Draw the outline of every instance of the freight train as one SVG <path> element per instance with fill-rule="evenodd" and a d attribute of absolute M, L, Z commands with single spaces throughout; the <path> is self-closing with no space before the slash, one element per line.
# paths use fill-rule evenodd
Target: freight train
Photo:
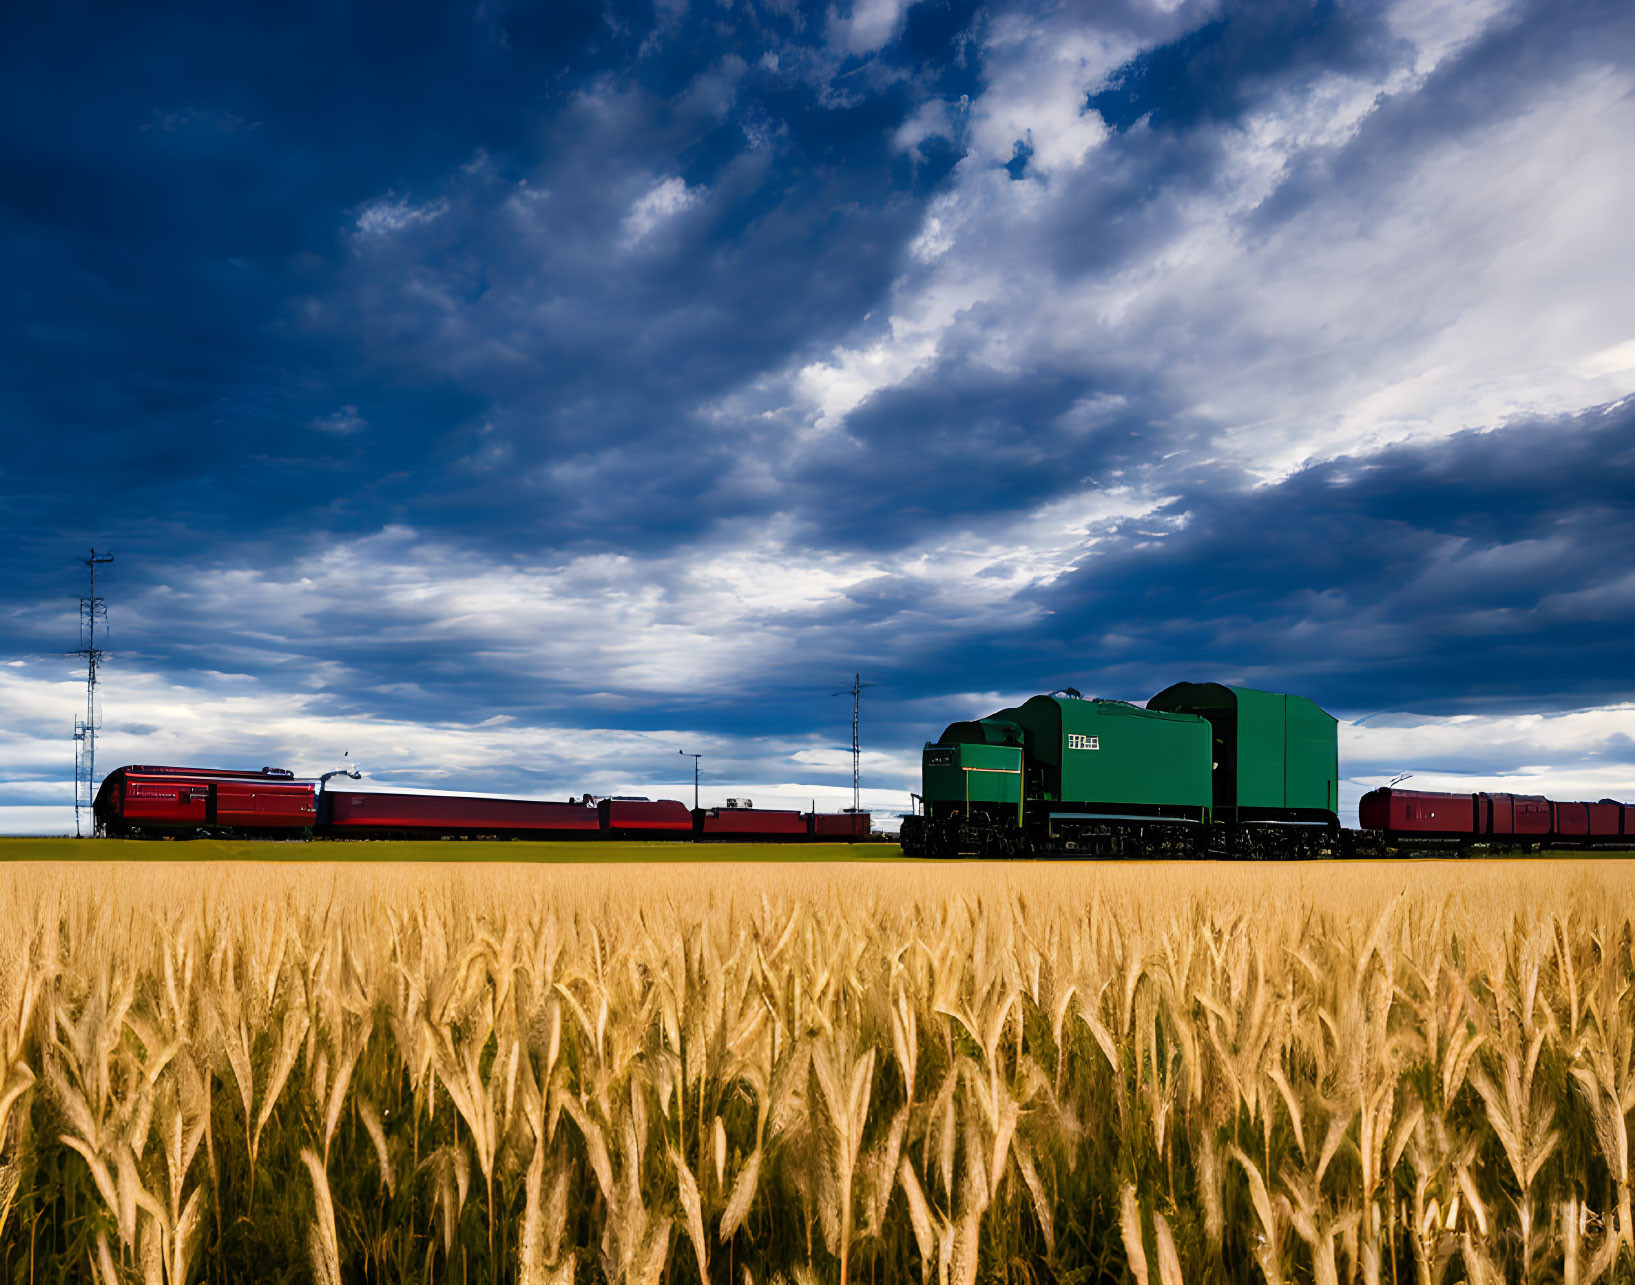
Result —
<path fill-rule="evenodd" d="M 224 837 L 366 839 L 400 838 L 623 839 L 764 842 L 843 842 L 869 839 L 871 816 L 864 812 L 819 813 L 755 808 L 750 805 L 690 810 L 681 801 L 626 797 L 584 798 L 567 802 L 332 790 L 274 767 L 251 771 L 127 765 L 108 774 L 93 802 L 96 834 L 114 837 L 161 838 Z"/>
<path fill-rule="evenodd" d="M 1551 845 L 1628 846 L 1635 838 L 1635 807 L 1612 802 L 1568 803 L 1504 794 L 1441 795 L 1381 788 L 1363 797 L 1359 831 L 1341 827 L 1338 816 L 1337 720 L 1306 697 L 1213 683 L 1178 683 L 1141 705 L 1084 698 L 1072 688 L 1039 696 L 979 719 L 953 723 L 922 750 L 922 810 L 903 819 L 900 840 L 906 855 L 1012 857 L 1045 855 L 1269 858 L 1370 855 L 1415 846 L 1522 848 Z"/>
<path fill-rule="evenodd" d="M 1501 793 L 1454 794 L 1381 788 L 1362 797 L 1357 831 L 1340 826 L 1337 720 L 1306 697 L 1214 683 L 1177 683 L 1142 705 L 1085 698 L 1073 688 L 1042 695 L 979 719 L 955 722 L 923 750 L 921 808 L 901 822 L 901 848 L 910 856 L 1043 856 L 1275 858 L 1376 855 L 1413 848 L 1525 850 L 1550 846 L 1635 847 L 1635 806 L 1605 799 L 1592 804 Z M 94 802 L 97 834 L 143 837 L 226 836 L 369 838 L 663 839 L 709 841 L 852 841 L 869 839 L 871 817 L 865 812 L 818 813 L 738 807 L 689 809 L 679 801 L 616 797 L 562 802 L 330 790 L 277 769 L 239 771 L 130 766 L 109 773 Z"/>

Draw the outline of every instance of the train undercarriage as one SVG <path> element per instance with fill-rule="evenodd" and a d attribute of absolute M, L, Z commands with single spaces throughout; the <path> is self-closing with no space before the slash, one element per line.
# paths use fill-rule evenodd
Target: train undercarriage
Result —
<path fill-rule="evenodd" d="M 1335 823 L 1254 821 L 1245 823 L 1201 822 L 1159 817 L 1085 818 L 1069 824 L 1054 818 L 1047 824 L 1019 828 L 1013 814 L 1007 819 L 977 812 L 905 817 L 899 837 L 905 856 L 939 859 L 1283 860 L 1396 858 L 1459 859 L 1628 847 L 1627 840 L 1542 836 L 1478 836 L 1397 834 L 1375 829 L 1346 829 Z"/>
<path fill-rule="evenodd" d="M 1006 816 L 976 810 L 904 818 L 900 839 L 905 855 L 938 858 L 1024 859 L 1033 858 L 1182 860 L 1283 860 L 1360 855 L 1349 833 L 1331 821 L 1255 821 L 1225 823 L 1174 816 L 1051 814 L 1019 827 L 1013 812 Z"/>

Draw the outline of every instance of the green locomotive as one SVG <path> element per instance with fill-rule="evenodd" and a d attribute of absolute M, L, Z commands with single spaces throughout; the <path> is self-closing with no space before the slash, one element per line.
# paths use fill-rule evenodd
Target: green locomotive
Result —
<path fill-rule="evenodd" d="M 909 855 L 1010 857 L 1038 855 L 1294 857 L 1333 851 L 1339 841 L 1337 721 L 1307 698 L 1212 683 L 1179 683 L 1155 695 L 1144 708 L 1119 701 L 1086 699 L 1071 689 L 1037 697 L 980 719 L 953 723 L 922 752 L 923 814 L 904 818 L 901 844 Z"/>

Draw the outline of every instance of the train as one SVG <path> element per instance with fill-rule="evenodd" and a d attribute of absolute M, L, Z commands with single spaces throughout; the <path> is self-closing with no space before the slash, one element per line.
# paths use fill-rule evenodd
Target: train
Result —
<path fill-rule="evenodd" d="M 755 808 L 751 800 L 732 800 L 723 808 L 688 808 L 682 801 L 639 797 L 584 797 L 565 801 L 503 799 L 474 795 L 437 795 L 328 789 L 326 780 L 298 780 L 289 770 L 269 767 L 247 770 L 130 765 L 113 770 L 101 783 L 93 804 L 95 834 L 108 837 L 151 838 L 229 837 L 303 839 L 471 839 L 690 840 L 704 842 L 858 842 L 871 838 L 871 814 L 860 810 L 831 813 Z"/>
<path fill-rule="evenodd" d="M 1497 793 L 1438 794 L 1385 787 L 1363 796 L 1357 830 L 1342 827 L 1338 815 L 1338 721 L 1307 697 L 1212 682 L 1180 682 L 1163 689 L 1142 705 L 1086 697 L 1072 687 L 1037 696 L 981 718 L 954 722 L 922 749 L 921 790 L 914 815 L 904 817 L 899 837 L 905 854 L 938 858 L 1034 856 L 1280 858 L 1367 856 L 1418 848 L 1521 850 L 1552 846 L 1628 846 L 1635 837 L 1635 807 L 1609 800 L 1587 804 Z"/>
<path fill-rule="evenodd" d="M 1408 850 L 1536 850 L 1548 846 L 1628 847 L 1635 843 L 1635 806 L 1607 799 L 1591 803 L 1496 792 L 1437 793 L 1386 786 L 1362 796 L 1356 830 L 1339 823 L 1338 721 L 1308 697 L 1211 682 L 1180 682 L 1140 704 L 1086 697 L 1072 687 L 1037 696 L 984 717 L 953 722 L 921 751 L 921 789 L 897 836 L 906 855 L 937 858 L 1120 857 L 1296 858 L 1370 856 Z M 331 772 L 314 783 L 281 769 L 233 770 L 127 765 L 105 777 L 94 801 L 96 834 L 134 837 L 222 836 L 348 839 L 431 838 L 692 840 L 702 842 L 855 842 L 873 838 L 870 813 L 757 809 L 746 799 L 708 810 L 665 799 L 584 796 L 567 802 L 326 789 Z"/>

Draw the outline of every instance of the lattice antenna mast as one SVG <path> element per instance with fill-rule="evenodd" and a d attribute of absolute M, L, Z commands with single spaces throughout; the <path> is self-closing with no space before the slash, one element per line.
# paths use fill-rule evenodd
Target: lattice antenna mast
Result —
<path fill-rule="evenodd" d="M 861 811 L 860 800 L 860 746 L 859 731 L 860 697 L 861 691 L 877 684 L 863 682 L 859 674 L 854 674 L 854 684 L 849 688 L 830 694 L 834 696 L 847 695 L 852 696 L 852 737 L 853 795 L 852 812 L 855 814 Z"/>
<path fill-rule="evenodd" d="M 96 787 L 95 749 L 96 735 L 102 724 L 97 691 L 99 663 L 106 653 L 96 645 L 96 634 L 99 621 L 106 632 L 107 609 L 105 599 L 95 594 L 95 570 L 97 566 L 113 562 L 113 555 L 98 556 L 93 547 L 88 558 L 81 561 L 88 567 L 89 593 L 79 599 L 80 645 L 72 654 L 84 657 L 86 662 L 86 711 L 83 719 L 76 719 L 74 734 L 76 749 L 75 803 L 76 837 L 83 837 L 82 813 L 93 806 Z"/>

